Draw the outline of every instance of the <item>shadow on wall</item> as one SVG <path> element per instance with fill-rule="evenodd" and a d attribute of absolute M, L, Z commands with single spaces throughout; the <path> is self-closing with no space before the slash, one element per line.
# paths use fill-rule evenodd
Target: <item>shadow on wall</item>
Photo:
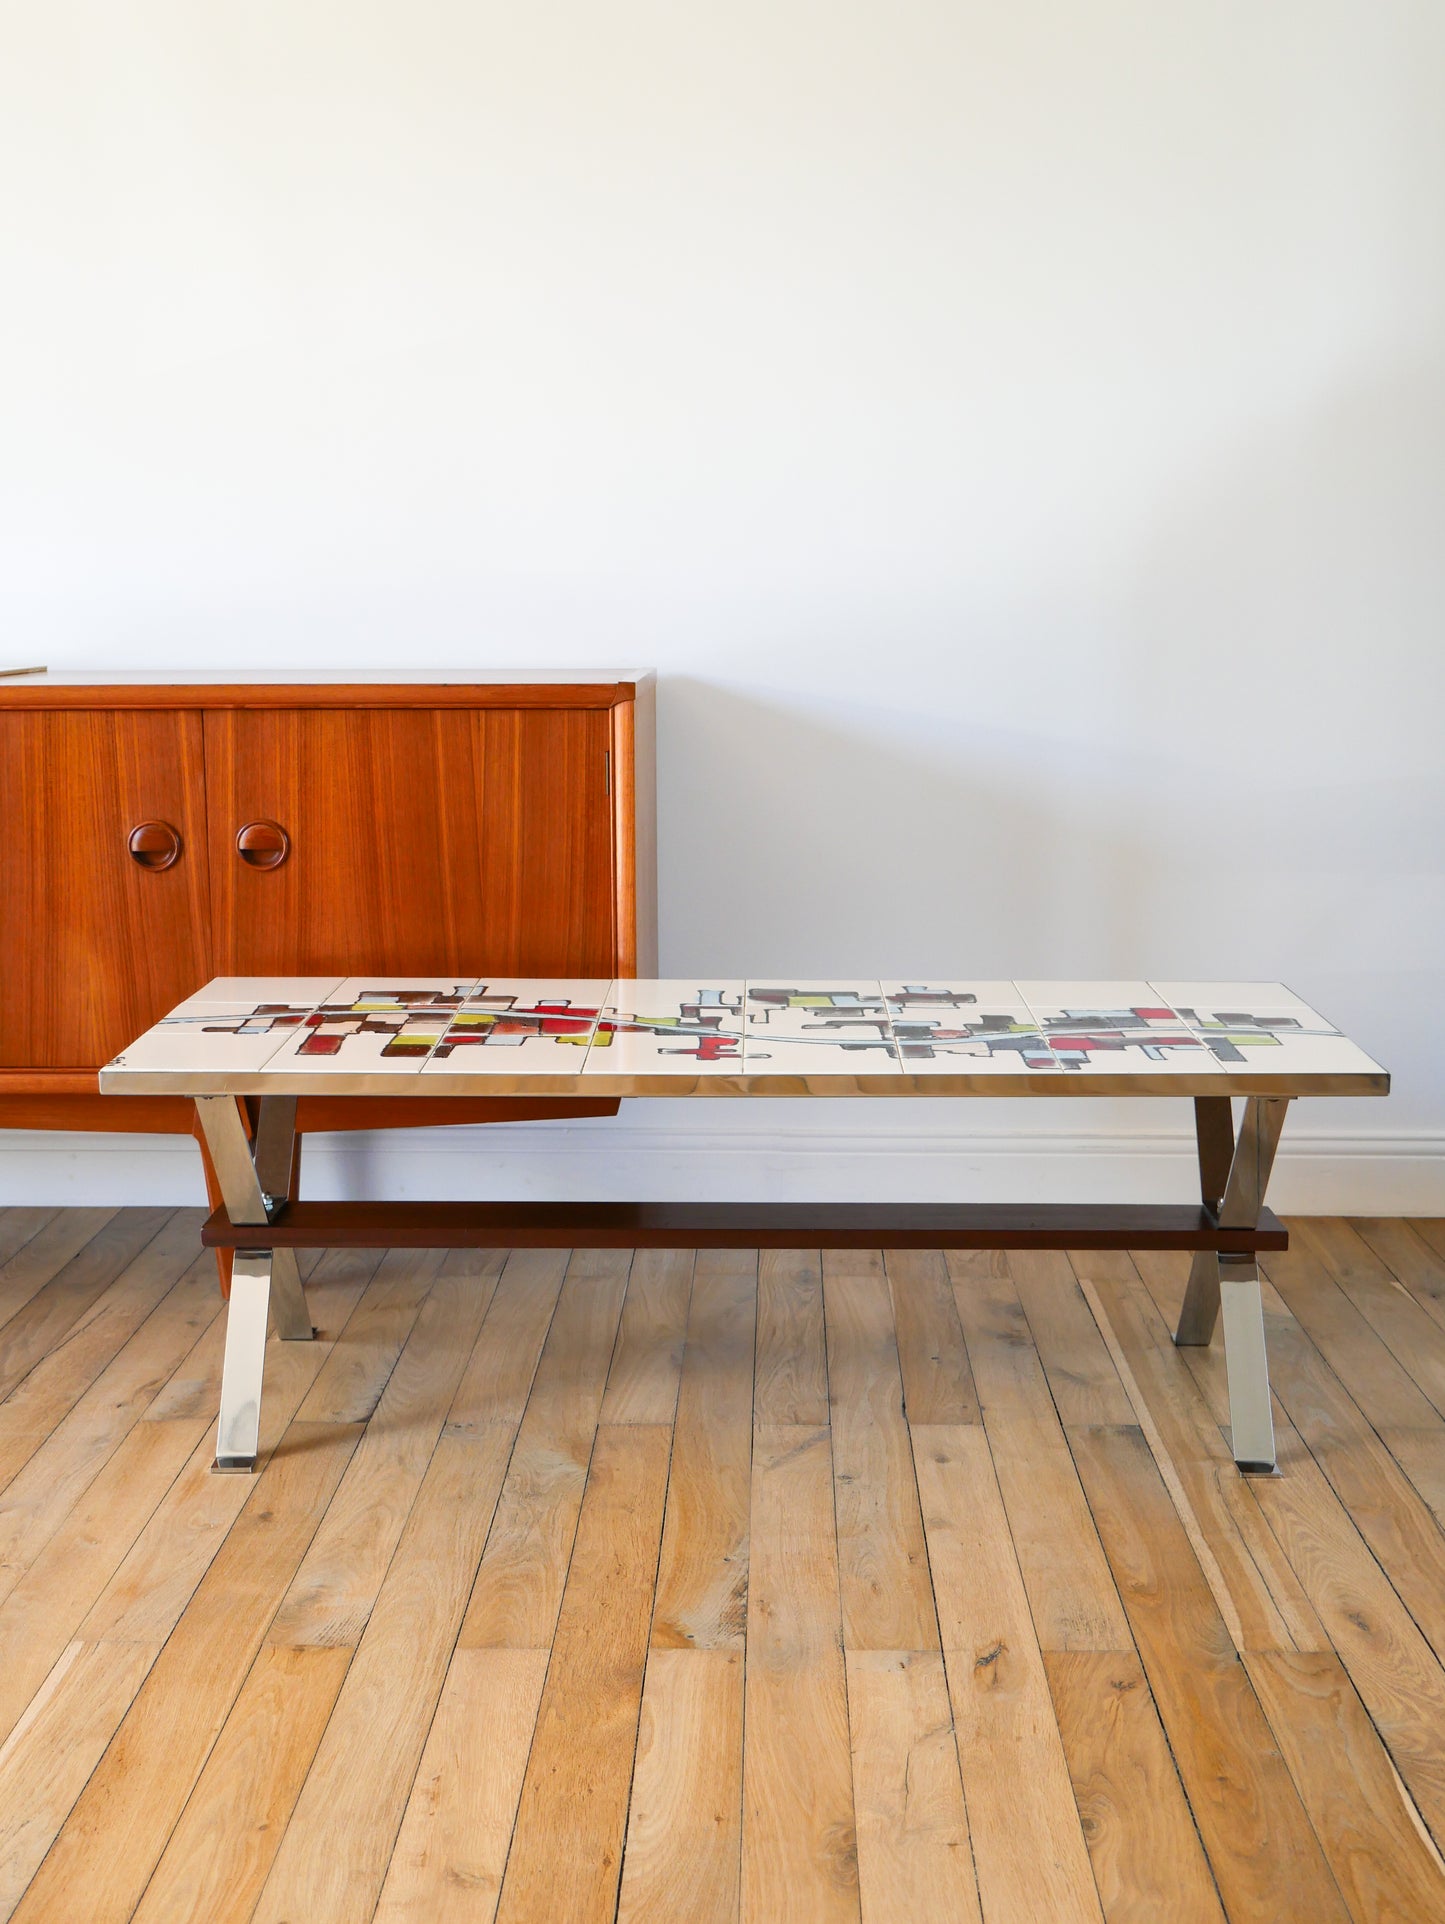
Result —
<path fill-rule="evenodd" d="M 823 700 L 805 707 L 795 696 L 766 702 L 728 687 L 685 677 L 665 677 L 659 689 L 661 938 L 663 972 L 905 974 L 918 971 L 1005 977 L 1097 970 L 1098 932 L 1107 929 L 1110 969 L 1147 953 L 1147 891 L 1138 887 L 1148 848 L 1119 824 L 1099 790 L 1068 793 L 1062 769 L 1039 768 L 1040 744 L 958 721 Z M 1094 903 L 1083 929 L 1060 924 L 1060 885 L 1076 900 L 1083 866 Z"/>
<path fill-rule="evenodd" d="M 1248 442 L 1230 441 L 1163 500 L 1147 525 L 1118 615 L 1120 689 L 1133 697 L 1132 736 L 1145 737 L 1149 704 L 1168 715 L 1203 714 L 1210 748 L 1197 793 L 1159 784 L 1150 808 L 1150 829 L 1172 847 L 1171 879 L 1157 905 L 1173 945 L 1186 938 L 1197 961 L 1179 974 L 1282 977 L 1316 1003 L 1394 1071 L 1391 1103 L 1329 1105 L 1340 1127 L 1440 1130 L 1445 1048 L 1438 993 L 1445 962 L 1445 763 L 1439 740 L 1445 709 L 1445 649 L 1437 634 L 1445 597 L 1445 547 L 1438 532 L 1445 489 L 1445 362 L 1437 351 L 1323 386 L 1303 404 L 1257 423 Z"/>
<path fill-rule="evenodd" d="M 1438 1128 L 1445 1039 L 1436 1009 L 1445 950 L 1445 766 L 1437 743 L 1445 699 L 1445 651 L 1428 639 L 1445 595 L 1445 549 L 1434 535 L 1445 477 L 1445 378 L 1435 360 L 1311 399 L 1193 469 L 1137 521 L 1134 548 L 1092 584 L 1062 582 L 1054 611 L 1015 609 L 978 645 L 913 630 L 892 658 L 880 642 L 876 685 L 855 699 L 857 653 L 839 669 L 842 693 L 797 659 L 779 664 L 783 689 L 664 676 L 659 689 L 662 968 L 681 972 L 1282 979 L 1320 1006 L 1397 1073 L 1389 1126 Z M 1333 1105 L 1339 1127 L 1381 1128 L 1379 1104 Z"/>

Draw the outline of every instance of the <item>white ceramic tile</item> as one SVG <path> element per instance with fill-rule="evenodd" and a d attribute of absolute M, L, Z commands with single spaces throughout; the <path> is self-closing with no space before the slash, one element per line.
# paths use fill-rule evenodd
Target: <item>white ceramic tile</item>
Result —
<path fill-rule="evenodd" d="M 1022 1008 L 1025 999 L 1011 981 L 959 980 L 924 978 L 908 982 L 884 980 L 880 986 L 890 1012 L 953 1014 L 965 1015 L 975 1008 L 991 1009 Z"/>
<path fill-rule="evenodd" d="M 685 1076 L 738 1074 L 742 1067 L 743 981 L 716 980 L 700 984 L 696 979 L 622 980 L 613 983 L 607 1005 L 594 1033 L 584 1072 L 591 1075 L 675 1074 Z"/>
<path fill-rule="evenodd" d="M 1212 981 L 1168 982 L 1156 981 L 1149 986 L 1161 1000 L 1176 1008 L 1183 1004 L 1194 1006 L 1214 1002 L 1221 1007 L 1248 1007 L 1252 1002 L 1262 1008 L 1281 1010 L 1302 1002 L 1286 985 L 1276 982 L 1226 982 Z"/>
<path fill-rule="evenodd" d="M 893 1033 L 905 1072 L 918 1075 L 975 1073 L 1020 1074 L 1058 1071 L 1059 1067 L 1037 1024 L 1022 1007 L 972 1007 L 941 1011 L 916 1008 L 910 1012 L 895 1011 L 892 1018 Z"/>
<path fill-rule="evenodd" d="M 902 1073 L 894 1044 L 889 1039 L 857 1040 L 847 1043 L 801 1039 L 795 1036 L 760 1036 L 750 1031 L 744 1038 L 743 1073 L 747 1076 L 823 1077 L 889 1076 Z"/>
<path fill-rule="evenodd" d="M 610 979 L 552 979 L 484 978 L 474 987 L 448 1027 L 428 1068 L 429 1072 L 485 1076 L 526 1074 L 575 1075 L 582 1072 L 595 1025 L 611 985 Z"/>
<path fill-rule="evenodd" d="M 605 1002 L 613 985 L 611 978 L 519 978 L 481 977 L 468 991 L 463 1003 L 507 1008 L 528 1004 L 574 1010 L 579 1018 L 590 1022 Z"/>
<path fill-rule="evenodd" d="M 1043 1011 L 1070 1011 L 1163 1006 L 1155 988 L 1145 980 L 1053 981 L 1022 980 L 1016 984 L 1016 997 L 1037 1014 Z"/>
<path fill-rule="evenodd" d="M 216 977 L 176 1007 L 172 1014 L 190 1013 L 195 1010 L 222 1006 L 230 1010 L 245 1005 L 273 1004 L 311 1008 L 323 1002 L 341 986 L 341 979 L 332 976 L 282 978 L 262 977 Z"/>
<path fill-rule="evenodd" d="M 459 1006 L 474 986 L 476 977 L 432 977 L 377 974 L 346 979 L 322 1000 L 328 1005 L 384 1005 L 418 1009 L 433 1008 L 451 1003 Z"/>
<path fill-rule="evenodd" d="M 230 1005 L 216 1004 L 202 1008 L 183 1004 L 183 1013 L 171 1014 L 131 1043 L 116 1059 L 116 1064 L 128 1070 L 191 1072 L 248 1072 L 260 1069 L 295 1037 L 309 1012 L 303 1007 L 243 1002 Z"/>

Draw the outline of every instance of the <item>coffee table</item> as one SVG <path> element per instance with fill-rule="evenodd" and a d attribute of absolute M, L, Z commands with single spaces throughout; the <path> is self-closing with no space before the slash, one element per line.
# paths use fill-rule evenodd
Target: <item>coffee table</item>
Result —
<path fill-rule="evenodd" d="M 1257 1253 L 1287 1247 L 1286 1229 L 1263 1202 L 1288 1103 L 1296 1097 L 1385 1095 L 1389 1074 L 1322 1016 L 1280 983 L 690 978 L 664 980 L 342 977 L 217 978 L 141 1036 L 100 1073 L 103 1093 L 191 1096 L 225 1199 L 203 1228 L 203 1243 L 234 1251 L 215 1468 L 248 1471 L 256 1461 L 268 1316 L 283 1341 L 314 1335 L 294 1253 L 297 1247 L 507 1247 L 1138 1248 L 1189 1250 L 1194 1258 L 1175 1342 L 1207 1345 L 1222 1309 L 1234 1459 L 1245 1473 L 1272 1473 L 1276 1462 Z M 1200 1202 L 1180 1205 L 558 1202 L 303 1202 L 292 1192 L 297 1097 L 385 1095 L 537 1097 L 1179 1097 L 1194 1101 Z"/>

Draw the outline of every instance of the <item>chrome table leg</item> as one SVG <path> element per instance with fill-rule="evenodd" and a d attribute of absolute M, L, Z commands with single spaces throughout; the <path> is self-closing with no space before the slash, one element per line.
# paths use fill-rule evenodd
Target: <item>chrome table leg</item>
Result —
<path fill-rule="evenodd" d="M 236 1251 L 228 1309 L 216 1449 L 213 1467 L 219 1471 L 253 1472 L 257 1455 L 271 1271 L 270 1252 Z"/>
<path fill-rule="evenodd" d="M 216 1468 L 252 1468 L 254 1463 L 268 1305 L 279 1339 L 310 1340 L 315 1334 L 293 1250 L 281 1248 L 269 1253 L 237 1251 L 229 1309 Z M 204 1097 L 196 1100 L 197 1113 L 231 1222 L 240 1225 L 264 1225 L 288 1198 L 294 1139 L 295 1098 L 262 1098 L 254 1143 L 248 1140 L 234 1097 Z M 236 1447 L 227 1423 L 240 1423 L 242 1445 L 247 1431 L 245 1410 L 249 1409 L 250 1448 Z M 257 1301 L 260 1306 L 260 1347 L 251 1363 Z M 232 1383 L 232 1335 L 237 1345 L 234 1383 L 228 1400 L 227 1385 Z M 244 1264 L 247 1287 L 237 1301 Z"/>
<path fill-rule="evenodd" d="M 1251 1258 L 1225 1257 L 1221 1259 L 1221 1290 L 1232 1449 L 1238 1468 L 1245 1473 L 1270 1474 L 1277 1465 L 1261 1294 L 1257 1263 Z"/>
<path fill-rule="evenodd" d="M 1253 1473 L 1273 1472 L 1276 1460 L 1258 1267 L 1254 1257 L 1220 1257 L 1208 1251 L 1195 1256 L 1175 1338 L 1177 1345 L 1208 1345 L 1222 1305 L 1231 1416 L 1232 1451 L 1241 1470 Z M 1257 1223 L 1288 1106 L 1288 1098 L 1253 1097 L 1246 1099 L 1244 1115 L 1221 1188 L 1226 1128 L 1232 1138 L 1230 1103 L 1227 1098 L 1205 1098 L 1195 1104 L 1202 1192 L 1205 1204 L 1216 1209 L 1221 1227 L 1247 1227 Z"/>

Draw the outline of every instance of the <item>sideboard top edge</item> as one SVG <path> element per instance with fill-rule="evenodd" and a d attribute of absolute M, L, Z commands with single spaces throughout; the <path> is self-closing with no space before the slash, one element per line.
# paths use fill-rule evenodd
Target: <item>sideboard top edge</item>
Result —
<path fill-rule="evenodd" d="M 124 708 L 588 707 L 605 709 L 635 699 L 638 685 L 651 679 L 649 670 L 608 678 L 541 673 L 497 673 L 473 679 L 447 673 L 390 675 L 200 673 L 158 670 L 125 672 L 48 671 L 0 677 L 0 707 L 17 709 Z"/>

